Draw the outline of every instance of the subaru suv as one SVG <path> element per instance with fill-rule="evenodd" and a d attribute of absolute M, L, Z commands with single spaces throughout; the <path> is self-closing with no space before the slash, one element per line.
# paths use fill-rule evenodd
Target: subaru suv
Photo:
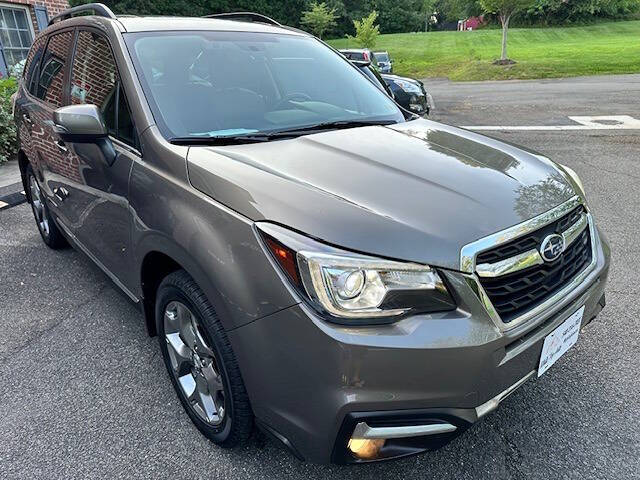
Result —
<path fill-rule="evenodd" d="M 54 250 L 70 244 L 86 254 L 140 308 L 150 335 L 157 336 L 169 377 L 187 414 L 204 435 L 223 448 L 246 442 L 256 425 L 283 444 L 298 458 L 315 462 L 357 463 L 396 458 L 436 448 L 465 431 L 529 379 L 545 373 L 578 338 L 582 328 L 602 310 L 610 256 L 609 246 L 596 226 L 577 174 L 541 155 L 455 127 L 409 116 L 341 54 L 311 36 L 255 14 L 228 14 L 211 18 L 116 17 L 106 6 L 95 4 L 67 10 L 37 37 L 29 53 L 15 106 L 21 174 L 42 240 Z"/>

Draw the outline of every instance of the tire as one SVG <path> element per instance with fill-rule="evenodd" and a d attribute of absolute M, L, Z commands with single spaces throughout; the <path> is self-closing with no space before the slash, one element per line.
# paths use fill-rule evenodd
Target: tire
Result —
<path fill-rule="evenodd" d="M 193 279 L 182 269 L 167 276 L 161 283 L 157 291 L 155 312 L 158 337 L 165 364 L 174 387 L 186 412 L 203 435 L 221 447 L 232 448 L 247 441 L 253 430 L 253 414 L 237 361 L 223 327 L 213 307 Z"/>
<path fill-rule="evenodd" d="M 39 184 L 31 165 L 29 163 L 26 170 L 27 187 L 25 192 L 31 205 L 38 230 L 45 244 L 50 248 L 55 250 L 68 247 L 68 243 L 51 215 L 44 196 L 41 191 Z"/>

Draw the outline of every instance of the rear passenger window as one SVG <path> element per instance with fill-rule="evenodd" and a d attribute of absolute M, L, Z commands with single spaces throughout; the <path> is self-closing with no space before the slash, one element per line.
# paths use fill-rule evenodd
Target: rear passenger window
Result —
<path fill-rule="evenodd" d="M 79 31 L 71 75 L 71 104 L 94 104 L 100 109 L 103 115 L 109 134 L 133 146 L 137 145 L 130 113 L 123 90 L 120 84 L 115 60 L 106 38 L 99 34 L 87 31 Z"/>
<path fill-rule="evenodd" d="M 40 63 L 44 52 L 47 38 L 46 36 L 42 36 L 37 38 L 29 51 L 23 73 L 25 86 L 30 93 L 35 94 L 38 80 Z"/>
<path fill-rule="evenodd" d="M 38 80 L 35 89 L 34 95 L 57 108 L 62 106 L 63 85 L 65 69 L 66 64 L 70 50 L 73 35 L 71 31 L 68 31 L 50 36 L 42 61 Z"/>

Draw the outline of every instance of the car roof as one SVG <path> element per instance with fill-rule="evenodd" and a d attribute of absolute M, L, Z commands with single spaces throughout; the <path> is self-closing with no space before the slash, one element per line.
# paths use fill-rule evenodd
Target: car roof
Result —
<path fill-rule="evenodd" d="M 341 49 L 338 51 L 342 52 L 355 53 L 362 53 L 366 51 L 371 51 L 368 49 Z"/>
<path fill-rule="evenodd" d="M 205 30 L 220 31 L 233 31 L 263 33 L 278 33 L 298 35 L 307 35 L 302 32 L 280 26 L 271 25 L 264 23 L 210 18 L 190 17 L 134 16 L 118 16 L 117 20 L 124 28 L 128 32 L 171 31 Z"/>

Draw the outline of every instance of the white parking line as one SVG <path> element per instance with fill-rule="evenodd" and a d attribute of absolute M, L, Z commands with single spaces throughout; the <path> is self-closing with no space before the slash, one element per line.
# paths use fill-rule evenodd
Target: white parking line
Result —
<path fill-rule="evenodd" d="M 463 126 L 462 128 L 472 130 L 495 131 L 503 130 L 516 131 L 539 131 L 590 130 L 640 130 L 640 120 L 634 118 L 628 115 L 611 115 L 607 116 L 569 116 L 568 118 L 579 125 L 563 125 L 551 126 L 547 125 L 535 126 Z"/>
<path fill-rule="evenodd" d="M 0 201 L 0 209 L 3 208 L 8 205 L 6 202 Z"/>

